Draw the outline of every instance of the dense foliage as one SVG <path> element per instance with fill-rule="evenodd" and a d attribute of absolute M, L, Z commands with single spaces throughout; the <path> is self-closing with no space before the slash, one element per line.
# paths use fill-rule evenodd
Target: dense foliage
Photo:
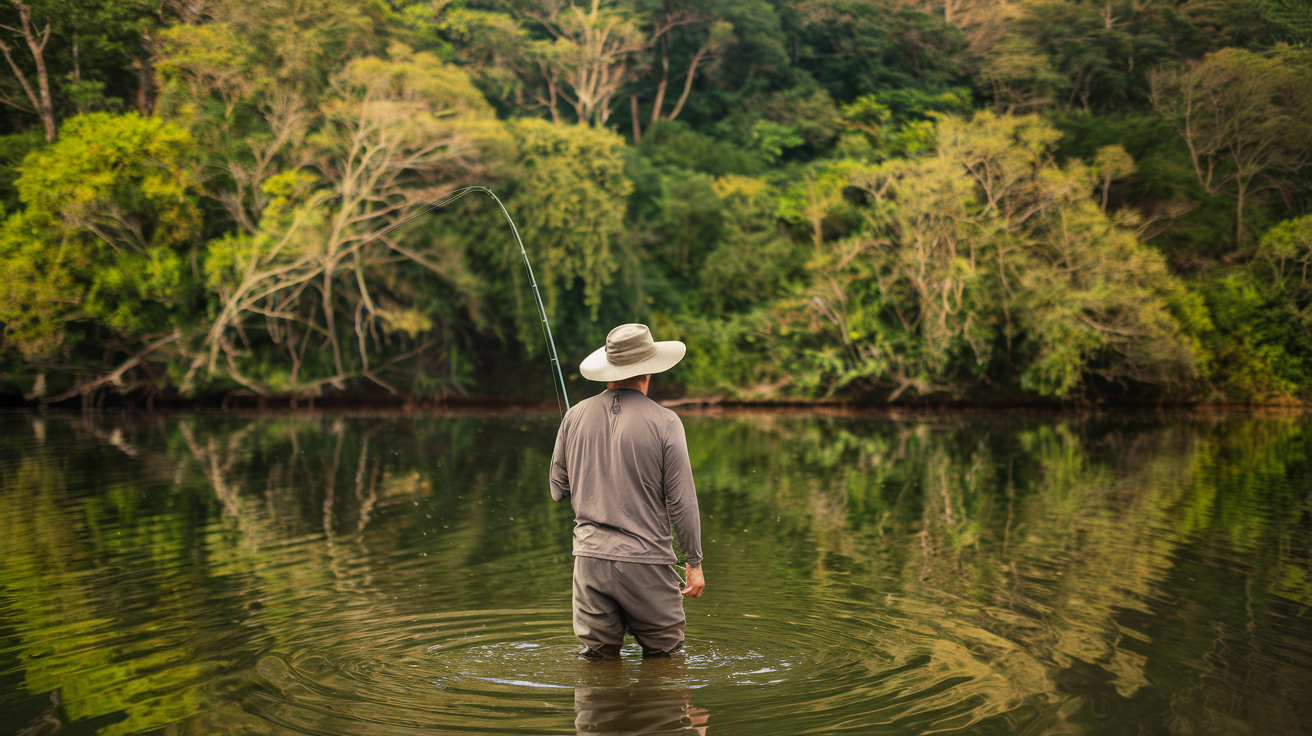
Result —
<path fill-rule="evenodd" d="M 917 398 L 1264 401 L 1312 398 L 1312 9 L 1291 0 L 499 0 L 253 2 L 248 0 L 13 1 L 1 10 L 6 135 L 0 138 L 0 381 L 30 401 L 215 395 L 305 398 L 332 392 L 385 391 L 404 396 L 541 395 L 549 391 L 539 322 L 513 237 L 493 202 L 473 197 L 384 233 L 428 203 L 469 183 L 494 186 L 521 227 L 567 371 L 618 322 L 648 321 L 661 339 L 686 339 L 691 353 L 662 390 L 698 396 L 908 401 Z"/>

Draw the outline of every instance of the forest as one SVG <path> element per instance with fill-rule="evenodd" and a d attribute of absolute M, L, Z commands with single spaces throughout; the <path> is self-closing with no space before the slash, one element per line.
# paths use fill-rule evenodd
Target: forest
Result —
<path fill-rule="evenodd" d="M 687 341 L 689 357 L 658 386 L 661 397 L 714 401 L 1300 404 L 1312 398 L 1312 3 L 1296 0 L 2 0 L 0 29 L 0 405 L 97 406 L 221 400 L 247 406 L 322 400 L 550 399 L 552 386 L 540 322 L 515 238 L 495 202 L 475 194 L 423 215 L 423 207 L 470 184 L 493 188 L 520 227 L 574 398 L 591 391 L 575 367 L 619 322 L 648 322 L 657 338 Z"/>

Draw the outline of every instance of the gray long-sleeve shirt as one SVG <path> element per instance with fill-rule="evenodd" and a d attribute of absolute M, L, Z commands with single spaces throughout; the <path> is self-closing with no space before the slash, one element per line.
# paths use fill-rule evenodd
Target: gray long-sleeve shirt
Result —
<path fill-rule="evenodd" d="M 699 511 L 683 426 L 678 416 L 634 389 L 607 390 L 574 406 L 566 413 L 557 436 L 551 468 L 551 491 L 554 501 L 569 500 L 575 512 L 573 555 L 654 564 L 674 564 L 677 560 L 672 547 L 671 524 L 677 532 L 680 546 L 690 567 L 700 567 L 702 560 Z"/>

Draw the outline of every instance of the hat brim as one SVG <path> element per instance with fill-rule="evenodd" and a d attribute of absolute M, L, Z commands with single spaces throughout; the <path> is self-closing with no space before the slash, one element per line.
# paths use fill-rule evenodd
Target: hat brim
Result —
<path fill-rule="evenodd" d="M 603 382 L 620 381 L 637 376 L 658 373 L 668 370 L 680 362 L 686 354 L 686 345 L 680 341 L 662 341 L 654 343 L 656 350 L 652 356 L 640 362 L 622 366 L 613 365 L 608 361 L 605 348 L 599 348 L 584 359 L 579 366 L 580 373 L 585 379 Z"/>

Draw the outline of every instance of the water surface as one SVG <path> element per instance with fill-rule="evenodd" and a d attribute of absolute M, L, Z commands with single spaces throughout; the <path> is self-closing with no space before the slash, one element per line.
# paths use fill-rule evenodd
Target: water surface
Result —
<path fill-rule="evenodd" d="M 642 661 L 634 644 L 620 663 L 580 663 L 569 625 L 570 510 L 550 502 L 545 475 L 557 420 L 550 416 L 8 417 L 0 424 L 0 733 L 59 734 L 574 734 L 1285 734 L 1308 733 L 1312 710 L 1312 423 L 1299 417 L 1069 418 L 976 415 L 909 418 L 757 416 L 685 418 L 702 508 L 708 586 L 705 598 L 688 602 L 688 652 L 670 661 Z"/>

